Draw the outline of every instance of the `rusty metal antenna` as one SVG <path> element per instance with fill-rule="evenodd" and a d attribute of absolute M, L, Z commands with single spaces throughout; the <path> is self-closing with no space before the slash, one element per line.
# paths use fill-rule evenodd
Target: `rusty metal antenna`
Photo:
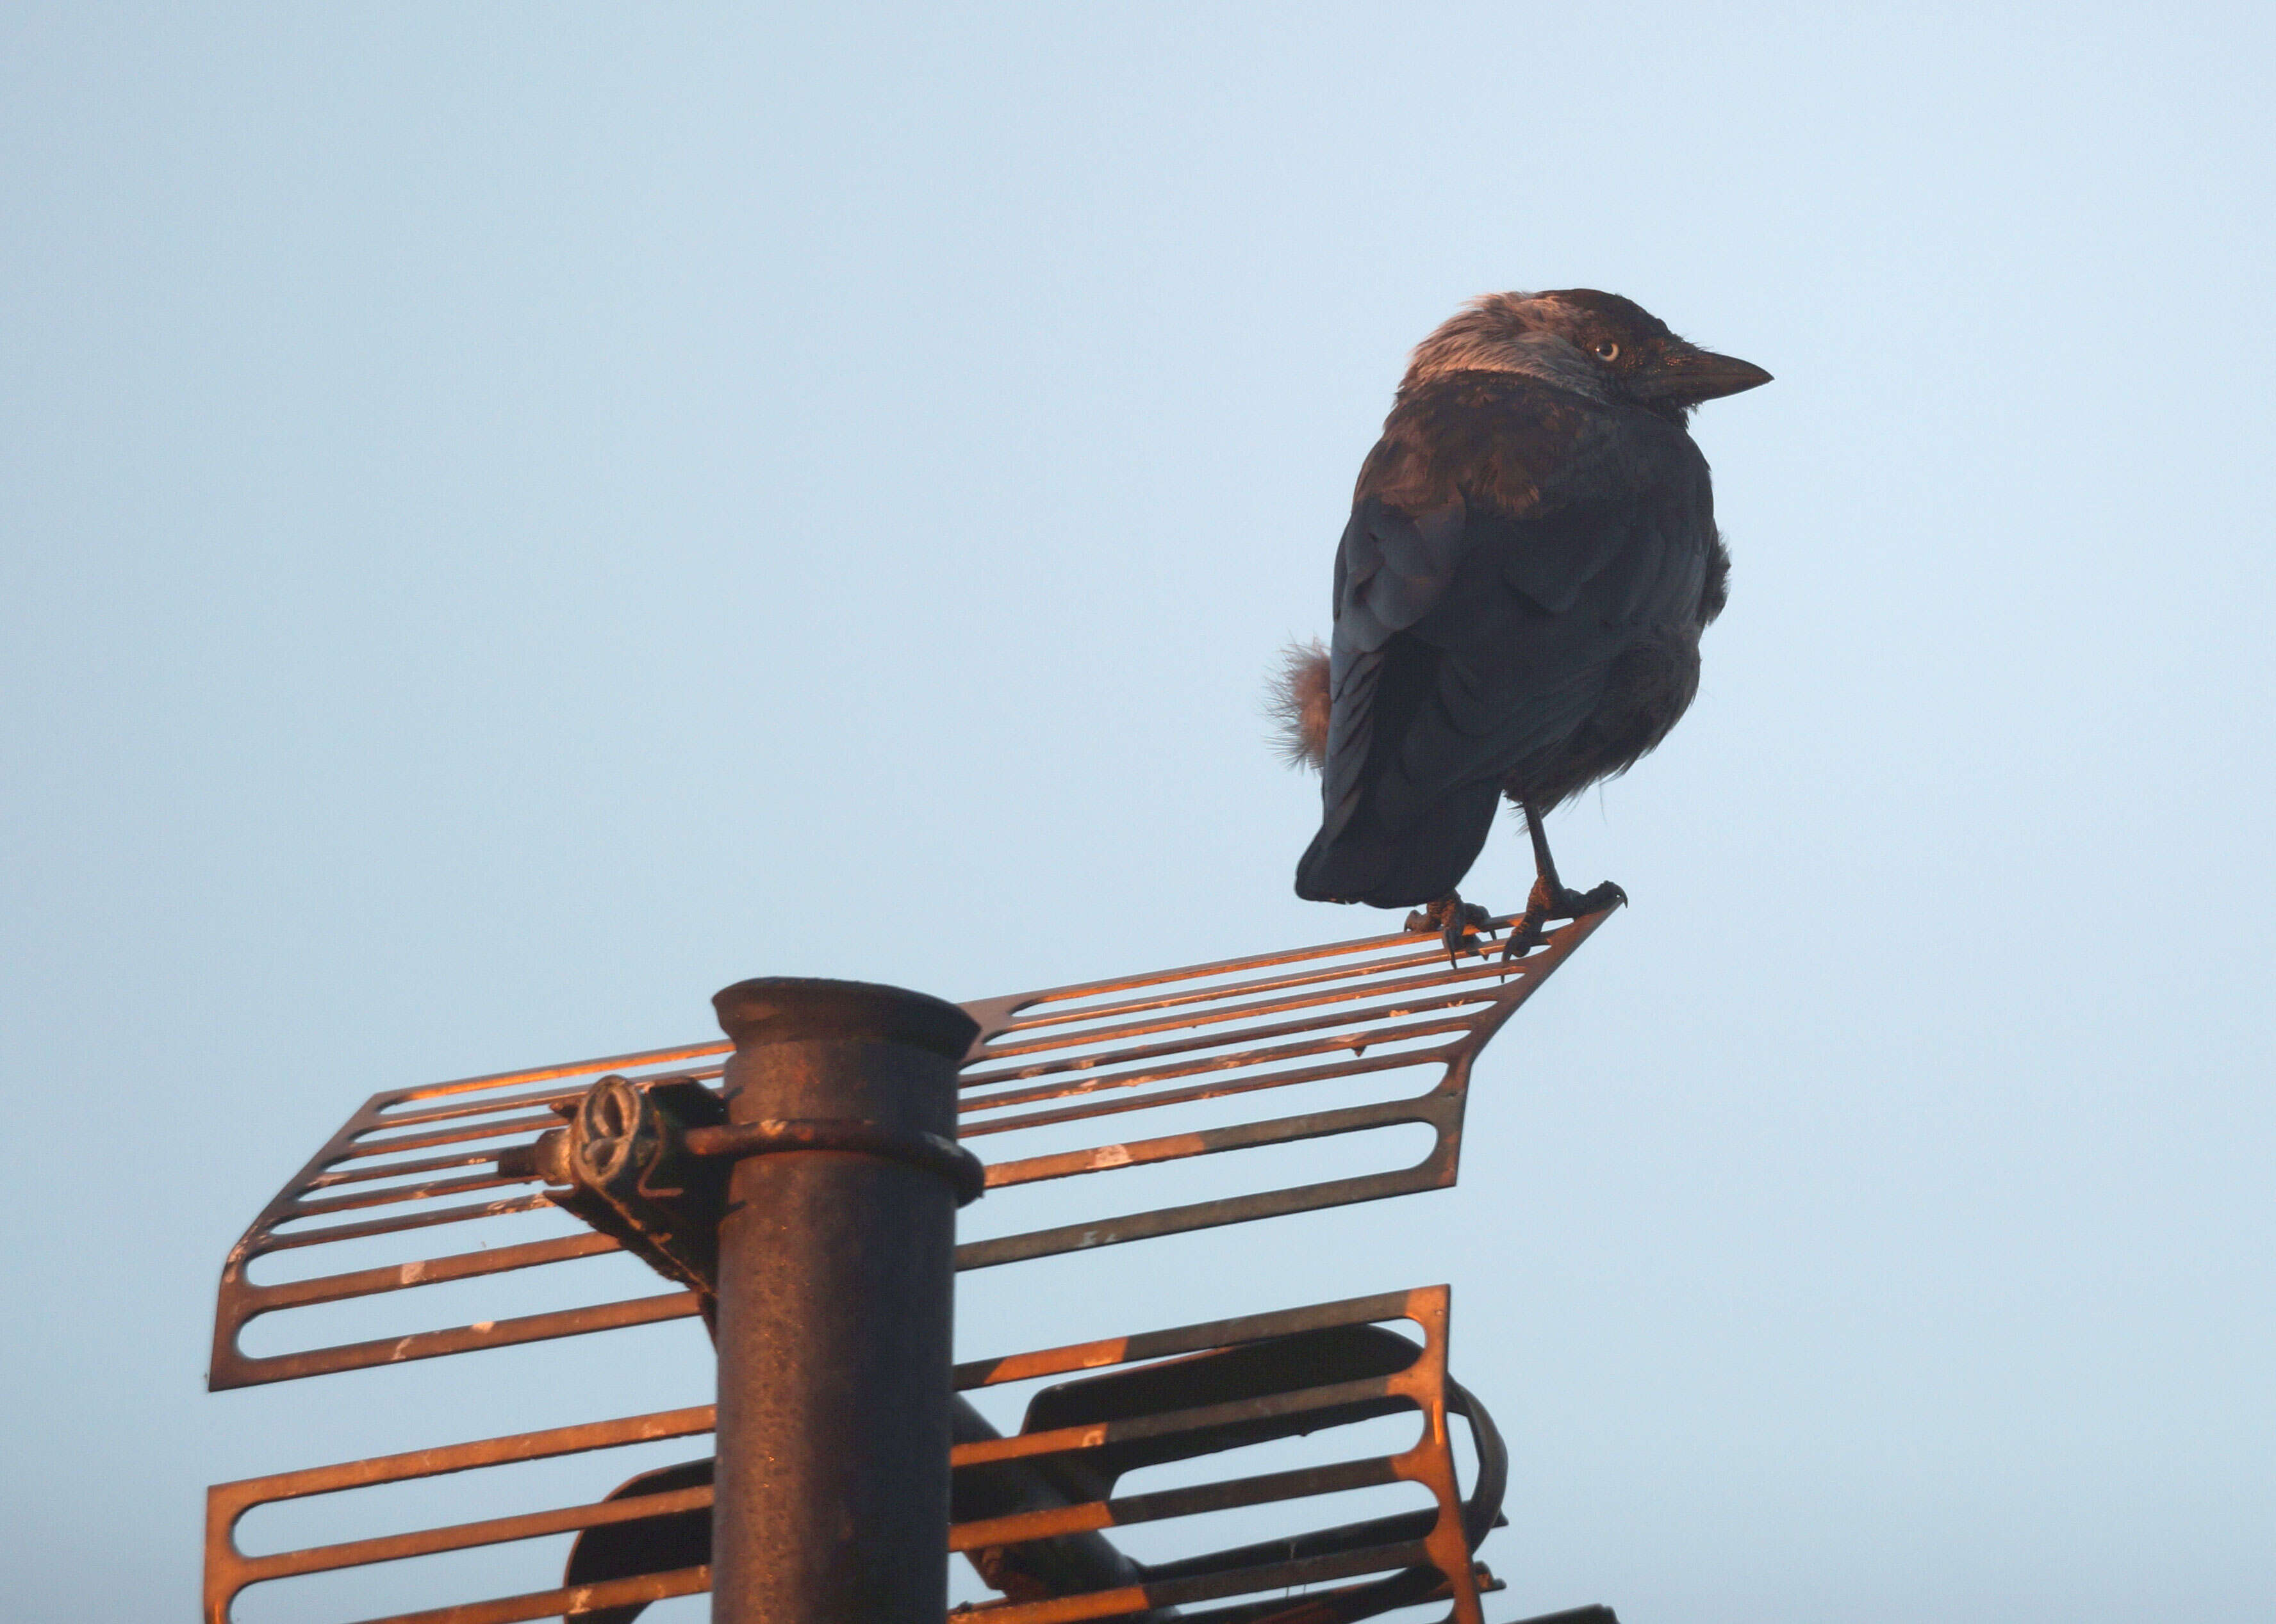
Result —
<path fill-rule="evenodd" d="M 979 1605 L 990 1624 L 1117 1619 L 1211 1624 L 1335 1624 L 1437 1602 L 1449 1624 L 1485 1624 L 1480 1597 L 1496 1586 L 1476 1552 L 1497 1521 L 1508 1466 L 1491 1416 L 1447 1371 L 1450 1293 L 1438 1286 L 951 1365 L 956 1272 L 1451 1186 L 1474 1062 L 1484 1045 L 1603 921 L 1577 919 L 1516 960 L 1449 963 L 1431 937 L 1389 935 L 957 1005 L 893 987 L 790 978 L 738 983 L 713 1000 L 726 1039 L 381 1093 L 366 1103 L 255 1219 L 223 1268 L 209 1385 L 216 1391 L 702 1317 L 717 1345 L 717 1403 L 224 1483 L 209 1492 L 205 1618 L 224 1624 L 249 1587 L 573 1535 L 560 1582 L 386 1614 L 366 1624 L 502 1624 L 554 1616 L 626 1624 L 651 1602 L 709 1590 L 722 1624 L 937 1623 L 947 1613 L 946 1555 L 960 1552 L 1002 1599 Z M 236 1526 L 258 1506 L 709 1434 L 714 1455 L 639 1473 L 601 1499 L 258 1555 L 239 1548 Z M 425 1327 L 401 1293 L 567 1265 L 616 1251 L 650 1265 L 657 1288 L 567 1309 Z M 1404 1485 L 1408 1508 L 1256 1543 L 1139 1563 L 1105 1530 Z M 1428 1151 L 1376 1171 L 1288 1184 L 1255 1151 L 1333 1136 L 1369 1144 L 1421 1127 Z M 1280 1442 L 1402 1415 L 1420 1418 L 1411 1446 L 1293 1469 L 1248 1469 Z M 1194 1162 L 1250 1176 L 1232 1193 L 1130 1211 L 1108 1174 Z M 375 1333 L 261 1354 L 242 1341 L 346 1306 Z M 989 1193 L 978 1218 L 1029 1186 L 1055 1198 L 1041 1226 L 1015 1210 L 959 1243 L 958 1209 Z M 1003 1436 L 964 1394 L 1037 1382 L 1019 1431 Z M 1124 1476 L 1175 1463 L 1192 1482 L 1120 1494 Z M 1467 1494 L 1458 1481 L 1450 1419 L 1464 1423 L 1476 1463 Z M 1555 1624 L 1605 1624 L 1609 1610 L 1582 1608 Z"/>

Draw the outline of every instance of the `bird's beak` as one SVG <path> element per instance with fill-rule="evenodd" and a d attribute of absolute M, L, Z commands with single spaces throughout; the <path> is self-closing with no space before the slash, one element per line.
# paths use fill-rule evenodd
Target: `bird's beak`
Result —
<path fill-rule="evenodd" d="M 1672 350 L 1658 366 L 1630 380 L 1629 389 L 1646 398 L 1668 398 L 1691 404 L 1743 392 L 1772 381 L 1772 375 L 1751 363 L 1685 345 Z"/>

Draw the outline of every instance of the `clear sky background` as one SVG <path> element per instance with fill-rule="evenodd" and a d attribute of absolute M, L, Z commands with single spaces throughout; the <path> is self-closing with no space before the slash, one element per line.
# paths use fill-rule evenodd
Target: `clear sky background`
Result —
<path fill-rule="evenodd" d="M 2276 1617 L 2276 1103 L 2272 1103 L 2272 430 L 2270 26 L 2261 7 L 1232 6 L 164 8 L 0 5 L 0 654 L 7 1108 L 5 1590 L 19 1619 L 186 1617 L 208 1481 L 702 1399 L 707 1355 L 694 1325 L 209 1397 L 201 1389 L 216 1271 L 259 1205 L 377 1088 L 705 1036 L 713 989 L 751 974 L 853 975 L 965 998 L 1363 933 L 1378 916 L 1298 903 L 1289 890 L 1317 793 L 1266 748 L 1259 689 L 1279 643 L 1325 627 L 1333 541 L 1408 345 L 1475 292 L 1574 285 L 1615 289 L 1779 381 L 1698 416 L 1736 569 L 1695 711 L 1658 755 L 1551 825 L 1566 875 L 1634 898 L 1488 1054 L 1458 1191 L 974 1276 L 959 1331 L 975 1354 L 1449 1279 L 1457 1370 L 1493 1405 L 1516 1454 L 1498 1618 L 1601 1598 L 1633 1624 Z M 1489 846 L 1472 892 L 1514 907 L 1529 869 L 1514 823 Z"/>

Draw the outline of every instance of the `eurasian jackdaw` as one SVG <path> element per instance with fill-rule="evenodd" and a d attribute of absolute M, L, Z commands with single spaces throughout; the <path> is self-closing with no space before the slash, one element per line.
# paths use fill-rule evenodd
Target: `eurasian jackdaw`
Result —
<path fill-rule="evenodd" d="M 1323 770 L 1324 822 L 1297 868 L 1295 891 L 1305 899 L 1423 908 L 1407 927 L 1439 930 L 1453 953 L 1489 915 L 1457 895 L 1505 794 L 1524 813 L 1538 877 L 1504 953 L 1524 952 L 1551 917 L 1575 917 L 1627 899 L 1611 883 L 1578 893 L 1560 882 L 1541 828 L 1544 814 L 1652 750 L 1687 710 L 1698 687 L 1700 632 L 1724 607 L 1728 558 L 1714 524 L 1709 466 L 1684 428 L 1692 407 L 1771 381 L 1763 368 L 1692 346 L 1631 300 L 1589 289 L 1478 298 L 1416 348 L 1380 439 L 1363 464 L 1335 564 L 1333 641 L 1293 653 L 1278 694 L 1292 755 Z"/>

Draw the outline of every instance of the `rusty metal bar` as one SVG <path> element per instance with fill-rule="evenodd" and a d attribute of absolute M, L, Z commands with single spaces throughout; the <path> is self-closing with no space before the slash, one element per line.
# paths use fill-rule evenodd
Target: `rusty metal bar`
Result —
<path fill-rule="evenodd" d="M 996 1095 L 965 1110 L 993 1109 L 1037 1100 L 1074 1097 L 1081 1103 L 1059 1109 L 963 1123 L 960 1132 L 967 1139 L 1225 1097 L 1267 1089 L 1294 1087 L 1315 1081 L 1448 1063 L 1454 1058 L 1454 1044 L 1402 1051 L 1369 1059 L 1355 1052 L 1348 1041 L 1339 1039 L 1248 1052 L 1232 1065 L 1218 1059 L 1156 1069 L 1145 1079 L 1149 1084 L 1187 1076 L 1209 1076 L 1211 1081 L 1183 1088 L 1157 1089 L 1133 1097 L 1099 1099 L 1096 1095 L 1125 1086 L 1119 1077 L 1096 1078 L 1076 1087 L 1055 1086 L 1033 1091 Z M 1333 1054 L 1344 1051 L 1346 1058 L 1315 1066 L 1278 1070 L 1256 1069 L 1275 1061 Z M 1398 1042 L 1431 1034 L 1433 1028 L 1401 1031 Z M 1236 1079 L 1221 1075 L 1236 1066 L 1252 1069 L 1254 1074 Z M 1466 1031 L 1467 1024 L 1449 1022 L 1436 1030 Z"/>
<path fill-rule="evenodd" d="M 899 989 L 854 983 L 778 978 L 740 983 L 714 999 L 735 1051 L 724 1074 L 730 1125 L 810 1123 L 818 1131 L 736 1163 L 717 1238 L 718 1447 L 712 1537 L 713 1617 L 720 1624 L 937 1624 L 946 1610 L 945 1533 L 950 1521 L 952 1317 L 957 1192 L 949 1172 L 891 1153 L 892 1143 L 954 1139 L 956 1068 L 978 1031 L 958 1006 Z"/>
<path fill-rule="evenodd" d="M 1214 1046 L 1223 1040 L 1208 1029 L 1253 1017 L 1298 1010 L 1325 1009 L 1327 1013 L 1242 1029 L 1242 1042 L 1375 1019 L 1488 1001 L 1511 972 L 1504 967 L 1468 968 L 1443 965 L 1426 975 L 1364 988 L 1367 997 L 1405 991 L 1424 993 L 1452 985 L 1459 990 L 1452 993 L 1392 1002 L 1356 1012 L 1333 1008 L 1352 999 L 1352 990 L 1224 1004 L 1204 1012 L 1188 1007 L 1197 1000 L 1191 995 L 1134 1008 L 1189 1006 L 1164 1019 L 1131 1021 L 1104 1028 L 1056 1032 L 1034 1040 L 991 1044 L 990 1055 L 1022 1055 L 1098 1043 L 1130 1044 L 1130 1040 L 1172 1031 L 1198 1031 L 1202 1035 L 1173 1042 L 1123 1047 L 1117 1059 L 1144 1059 Z M 1089 1066 L 1089 1059 L 1080 1057 L 978 1074 L 965 1080 L 967 1088 Z"/>
<path fill-rule="evenodd" d="M 1115 1498 L 1055 1510 L 1028 1513 L 957 1525 L 952 1529 L 951 1550 L 961 1552 L 1332 1492 L 1392 1484 L 1401 1480 L 1384 1460 L 1365 1460 L 1269 1474 L 1142 1495 Z"/>
<path fill-rule="evenodd" d="M 235 1544 L 235 1528 L 245 1514 L 258 1506 L 367 1487 L 703 1434 L 712 1430 L 713 1408 L 706 1406 L 380 1457 L 216 1485 L 208 1491 L 204 1601 L 205 1624 L 228 1624 L 233 1598 L 249 1585 L 307 1574 L 360 1567 L 618 1521 L 623 1513 L 607 1504 L 550 1514 L 542 1528 L 527 1517 L 486 1519 L 482 1534 L 469 1537 L 467 1524 L 260 1556 L 247 1555 Z M 572 1604 L 555 1590 L 444 1609 L 451 1624 L 498 1624 L 563 1614 Z M 656 1599 L 708 1589 L 709 1576 L 684 1575 L 640 1575 L 591 1600 L 595 1606 Z"/>
<path fill-rule="evenodd" d="M 1335 1301 L 1307 1308 L 1237 1317 L 1157 1332 L 1096 1340 L 958 1364 L 954 1371 L 955 1386 L 964 1391 L 1173 1356 L 1309 1331 L 1408 1317 L 1408 1303 L 1417 1294 L 1402 1291 Z"/>

